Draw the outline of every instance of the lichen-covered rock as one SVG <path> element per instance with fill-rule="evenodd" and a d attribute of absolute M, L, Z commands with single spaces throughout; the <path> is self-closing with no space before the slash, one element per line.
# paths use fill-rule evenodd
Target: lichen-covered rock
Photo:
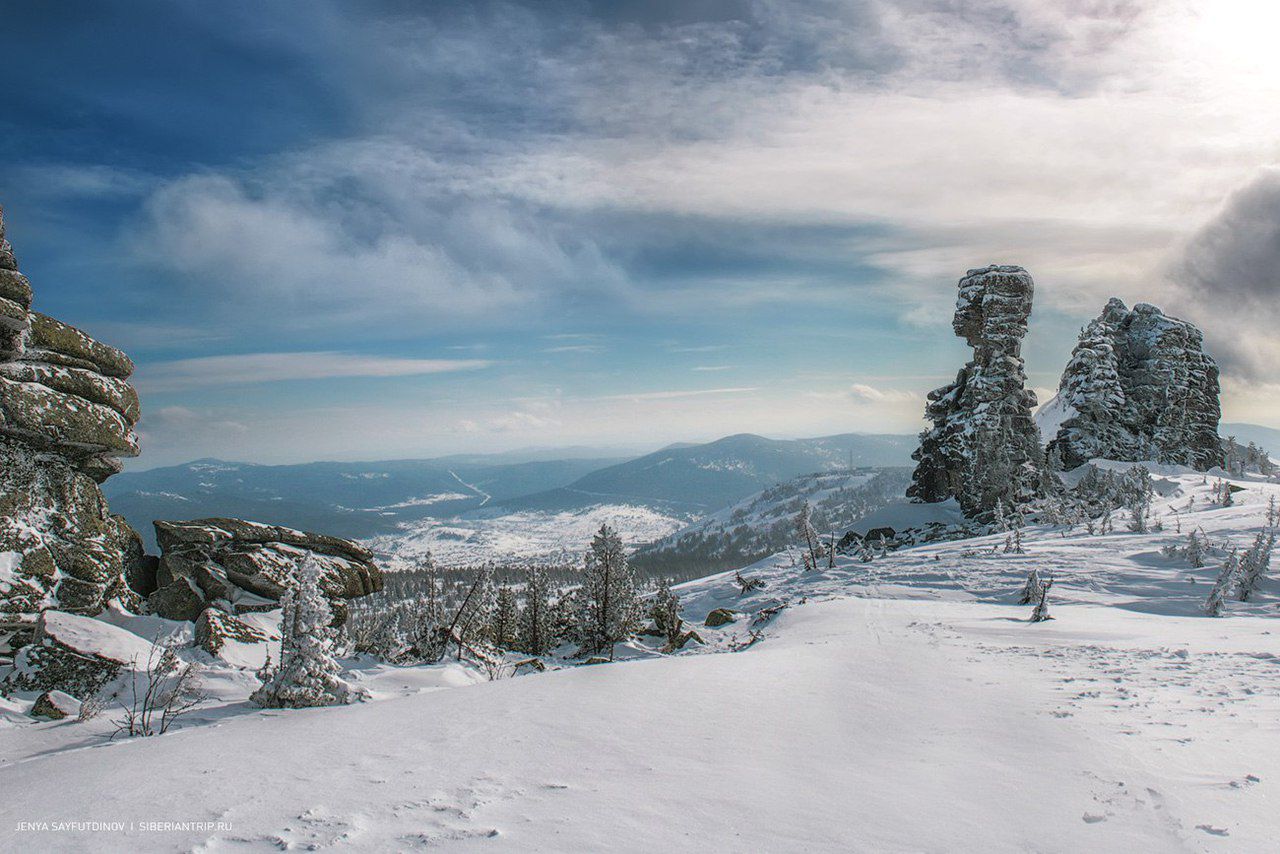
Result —
<path fill-rule="evenodd" d="M 138 396 L 127 381 L 134 366 L 125 354 L 52 317 L 31 310 L 33 296 L 30 282 L 20 274 L 7 242 L 0 238 L 0 244 L 7 248 L 6 266 L 0 266 L 0 436 L 16 439 L 39 451 L 56 453 L 99 482 L 119 470 L 118 458 L 138 455 L 138 445 L 134 429 L 139 416 Z M 0 235 L 4 232 L 3 215 L 0 210 Z"/>
<path fill-rule="evenodd" d="M 713 628 L 725 625 L 734 622 L 737 618 L 736 614 L 731 610 L 722 608 L 718 608 L 711 611 L 705 619 L 704 624 L 707 627 Z"/>
<path fill-rule="evenodd" d="M 81 702 L 74 697 L 62 691 L 55 690 L 42 693 L 35 701 L 30 713 L 32 717 L 43 718 L 51 720 L 61 720 L 79 713 Z"/>
<path fill-rule="evenodd" d="M 156 521 L 157 541 L 162 551 L 157 576 L 162 588 L 148 600 L 154 612 L 172 619 L 191 619 L 172 612 L 168 603 L 172 584 L 185 583 L 208 605 L 213 604 L 230 613 L 247 613 L 276 607 L 284 592 L 296 583 L 298 569 L 309 555 L 314 558 L 323 571 L 321 586 L 331 602 L 335 626 L 346 622 L 345 600 L 366 595 L 382 589 L 382 574 L 369 551 L 349 540 L 237 519 L 214 518 L 182 522 Z"/>
<path fill-rule="evenodd" d="M 921 434 L 921 446 L 912 456 L 918 462 L 908 496 L 930 504 L 955 497 L 968 517 L 989 515 L 999 503 L 1014 508 L 1032 500 L 1045 490 L 1039 434 L 1031 413 L 1037 402 L 1034 393 L 1028 390 L 1020 351 L 1031 309 L 1034 283 L 1027 271 L 1018 266 L 993 266 L 969 271 L 960 281 L 953 330 L 974 348 L 973 359 L 961 369 L 955 382 L 929 393 L 926 414 L 935 426 Z"/>
<path fill-rule="evenodd" d="M 1219 374 L 1215 361 L 1203 350 L 1202 332 L 1189 322 L 1166 316 L 1155 306 L 1140 303 L 1130 311 L 1121 300 L 1111 298 L 1101 314 L 1084 328 L 1061 379 L 1057 399 L 1045 409 L 1056 413 L 1056 423 L 1045 425 L 1050 453 L 1061 458 L 1064 468 L 1073 469 L 1095 458 L 1180 464 L 1203 470 L 1223 463 L 1222 443 L 1217 431 L 1220 417 Z"/>
<path fill-rule="evenodd" d="M 32 642 L 21 649 L 4 684 L 5 689 L 40 691 L 60 690 L 80 699 L 88 698 L 113 679 L 125 668 L 134 664 L 145 665 L 152 644 L 142 638 L 114 625 L 89 617 L 57 611 L 45 611 L 40 615 Z"/>
<path fill-rule="evenodd" d="M 6 238 L 4 221 L 3 216 L 3 210 L 0 208 L 0 271 L 16 271 L 18 268 L 10 243 Z"/>
<path fill-rule="evenodd" d="M 120 516 L 111 515 L 97 484 L 120 469 L 119 458 L 139 453 L 134 427 L 139 417 L 138 396 L 127 380 L 134 366 L 122 352 L 96 341 L 79 330 L 30 309 L 33 296 L 29 281 L 18 272 L 0 212 L 0 655 L 6 655 L 31 638 L 38 612 L 49 608 L 90 615 L 99 613 L 107 602 L 117 598 L 126 608 L 137 607 L 140 600 L 127 581 L 146 577 L 141 541 Z"/>
<path fill-rule="evenodd" d="M 265 643 L 268 639 L 267 635 L 225 612 L 212 608 L 207 608 L 201 614 L 195 624 L 194 640 L 196 645 L 212 655 L 218 655 L 229 642 L 248 644 Z"/>
<path fill-rule="evenodd" d="M 133 564 L 143 559 L 140 537 L 118 516 L 111 515 L 97 483 L 58 455 L 39 453 L 24 443 L 0 435 L 0 635 L 12 649 L 29 640 L 39 611 L 50 608 L 90 615 L 99 613 L 109 600 L 118 599 L 127 607 L 137 603 L 125 580 L 140 571 Z"/>

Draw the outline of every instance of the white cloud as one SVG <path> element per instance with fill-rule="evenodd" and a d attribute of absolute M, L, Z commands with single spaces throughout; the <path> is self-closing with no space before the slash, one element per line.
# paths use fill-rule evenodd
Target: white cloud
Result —
<path fill-rule="evenodd" d="M 848 396 L 857 402 L 870 403 L 920 401 L 919 396 L 915 393 L 892 389 L 882 389 L 863 383 L 855 383 L 848 388 Z"/>
<path fill-rule="evenodd" d="M 147 391 L 160 392 L 223 385 L 236 385 L 298 380 L 313 380 L 358 377 L 403 377 L 482 369 L 494 364 L 486 360 L 409 359 L 322 351 L 316 352 L 261 353 L 203 357 L 148 364 L 139 370 L 137 383 Z"/>
<path fill-rule="evenodd" d="M 605 351 L 604 347 L 599 345 L 583 344 L 578 344 L 574 345 L 562 345 L 543 349 L 542 352 L 547 353 L 600 353 Z"/>

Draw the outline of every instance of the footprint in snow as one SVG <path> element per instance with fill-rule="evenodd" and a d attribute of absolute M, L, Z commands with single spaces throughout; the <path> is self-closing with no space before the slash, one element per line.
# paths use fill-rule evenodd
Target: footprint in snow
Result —
<path fill-rule="evenodd" d="M 1207 824 L 1196 825 L 1196 829 L 1212 835 L 1224 837 L 1229 835 L 1229 831 L 1225 828 L 1220 828 Z"/>
<path fill-rule="evenodd" d="M 1082 820 L 1086 823 L 1092 824 L 1107 821 L 1108 815 L 1104 814 L 1096 814 L 1085 812 L 1082 816 Z"/>

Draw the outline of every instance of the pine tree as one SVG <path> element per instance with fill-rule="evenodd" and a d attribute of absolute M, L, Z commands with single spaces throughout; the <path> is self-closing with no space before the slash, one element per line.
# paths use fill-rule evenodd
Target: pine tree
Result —
<path fill-rule="evenodd" d="M 531 565 L 526 573 L 524 589 L 524 606 L 520 615 L 520 644 L 522 651 L 535 656 L 542 656 L 554 646 L 554 642 L 552 606 L 550 600 L 550 583 L 545 569 L 539 565 Z"/>
<path fill-rule="evenodd" d="M 252 702 L 267 708 L 326 706 L 350 702 L 353 697 L 352 689 L 338 676 L 342 669 L 334 654 L 334 631 L 331 627 L 332 611 L 320 585 L 322 569 L 313 556 L 308 555 L 298 572 L 297 585 L 286 592 L 282 600 L 282 635 L 280 663 L 268 679 L 251 697 Z"/>
<path fill-rule="evenodd" d="M 1023 605 L 1034 603 L 1039 601 L 1041 597 L 1041 590 L 1043 583 L 1037 568 L 1032 568 L 1028 574 L 1027 579 L 1020 594 L 1019 603 Z"/>
<path fill-rule="evenodd" d="M 1048 602 L 1047 598 L 1050 589 L 1053 585 L 1054 581 L 1051 576 L 1040 585 L 1039 597 L 1038 602 L 1031 616 L 1030 621 L 1034 623 L 1053 619 L 1049 613 Z"/>
<path fill-rule="evenodd" d="M 1151 506 L 1151 500 L 1149 494 L 1137 493 L 1131 499 L 1128 507 L 1130 514 L 1130 519 L 1128 523 L 1128 531 L 1135 533 L 1147 533 L 1149 529 L 1149 517 Z"/>
<path fill-rule="evenodd" d="M 509 586 L 504 584 L 498 589 L 488 628 L 488 639 L 498 650 L 505 651 L 515 647 L 518 627 L 518 612 L 515 594 Z"/>
<path fill-rule="evenodd" d="M 813 570 L 818 567 L 820 550 L 817 533 L 812 523 L 812 507 L 808 501 L 804 501 L 797 514 L 795 522 L 802 549 L 802 557 L 806 571 Z"/>
<path fill-rule="evenodd" d="M 1258 532 L 1252 545 L 1246 550 L 1240 562 L 1238 589 L 1238 597 L 1240 601 L 1249 601 L 1252 594 L 1256 591 L 1269 569 L 1271 557 L 1277 537 L 1275 530 Z"/>
<path fill-rule="evenodd" d="M 671 589 L 667 579 L 662 579 L 650 607 L 649 613 L 657 628 L 667 640 L 669 646 L 673 646 L 679 642 L 683 622 L 680 616 L 680 599 Z"/>
<path fill-rule="evenodd" d="M 597 653 L 608 650 L 612 659 L 614 645 L 626 639 L 633 633 L 639 613 L 633 570 L 629 567 L 621 537 L 607 523 L 602 525 L 593 540 L 585 562 L 585 579 L 581 589 L 583 610 L 581 624 L 581 633 L 584 649 Z"/>
<path fill-rule="evenodd" d="M 1226 597 L 1231 588 L 1235 584 L 1239 569 L 1239 558 L 1234 548 L 1224 561 L 1214 585 L 1206 601 L 1204 608 L 1207 614 L 1212 617 L 1220 617 L 1224 606 Z"/>
<path fill-rule="evenodd" d="M 1204 546 L 1196 532 L 1192 531 L 1188 536 L 1188 541 L 1185 551 L 1185 557 L 1192 567 L 1199 568 L 1205 566 L 1205 555 Z"/>

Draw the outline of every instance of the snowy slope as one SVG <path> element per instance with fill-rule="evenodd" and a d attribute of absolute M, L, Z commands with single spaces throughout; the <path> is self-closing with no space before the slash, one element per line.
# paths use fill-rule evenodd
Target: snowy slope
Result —
<path fill-rule="evenodd" d="M 365 543 L 378 554 L 380 563 L 391 571 L 415 564 L 430 553 L 437 562 L 447 565 L 473 565 L 488 561 L 536 560 L 577 562 L 601 524 L 606 522 L 618 530 L 627 546 L 634 546 L 659 539 L 685 526 L 688 518 L 643 506 L 620 504 L 603 504 L 575 510 L 548 512 L 526 510 L 490 516 L 471 516 L 406 523 L 399 532 L 368 539 Z"/>
<path fill-rule="evenodd" d="M 1274 688 L 1280 673 L 1280 584 L 1270 579 L 1255 603 L 1233 603 L 1222 620 L 1198 614 L 1215 566 L 1197 569 L 1160 553 L 1177 526 L 1203 528 L 1213 543 L 1244 544 L 1261 525 L 1266 501 L 1280 486 L 1241 479 L 1234 507 L 1210 506 L 1204 477 L 1169 469 L 1161 475 L 1163 533 L 1095 535 L 1044 528 L 1027 531 L 1025 555 L 1003 554 L 1001 536 L 937 544 L 805 574 L 784 553 L 744 570 L 767 587 L 741 597 L 728 572 L 680 586 L 686 617 L 697 620 L 714 607 L 744 614 L 719 630 L 699 627 L 707 646 L 670 657 L 632 650 L 635 660 L 487 683 L 460 665 L 397 668 L 356 663 L 350 676 L 372 691 L 372 701 L 347 708 L 270 712 L 249 709 L 229 679 L 214 674 L 222 699 L 181 730 L 160 737 L 108 745 L 100 737 L 105 720 L 0 726 L 0 846 L 5 850 L 273 850 L 297 848 L 367 850 L 647 851 L 1267 851 L 1280 833 L 1280 700 Z M 1056 573 L 1051 622 L 1030 625 L 1014 594 L 1030 566 Z M 23 830 L 18 822 L 124 820 L 122 830 Z M 128 821 L 212 821 L 212 825 L 154 831 Z M 774 618 L 753 626 L 749 616 L 770 605 L 786 605 Z"/>
<path fill-rule="evenodd" d="M 910 480 L 910 468 L 869 468 L 808 474 L 774 485 L 639 550 L 635 559 L 639 566 L 656 571 L 690 577 L 686 569 L 697 569 L 699 575 L 748 563 L 779 551 L 795 539 L 795 518 L 806 500 L 810 504 L 814 528 L 823 536 L 841 535 L 869 515 L 889 504 L 900 503 Z"/>

